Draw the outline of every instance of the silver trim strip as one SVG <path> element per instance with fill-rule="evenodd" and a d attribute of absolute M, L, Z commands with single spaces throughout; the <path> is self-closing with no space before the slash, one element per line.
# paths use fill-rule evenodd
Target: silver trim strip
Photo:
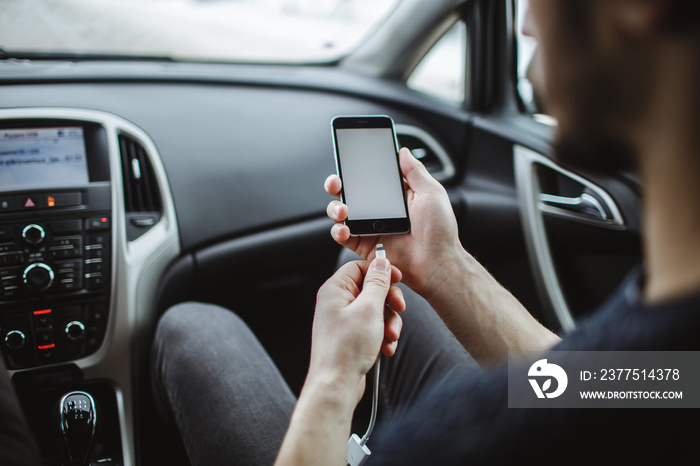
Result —
<path fill-rule="evenodd" d="M 566 197 L 541 193 L 538 197 L 540 202 L 539 206 L 540 210 L 545 211 L 549 208 L 557 208 L 569 212 L 573 215 L 581 215 L 583 219 L 589 217 L 593 214 L 586 214 L 581 211 L 587 207 L 593 209 L 597 212 L 596 218 L 604 221 L 610 220 L 602 204 L 593 196 L 587 193 L 583 193 L 577 197 Z"/>
<path fill-rule="evenodd" d="M 514 145 L 513 153 L 515 178 L 525 239 L 535 280 L 541 293 L 549 303 L 556 319 L 564 331 L 571 331 L 575 326 L 574 318 L 563 294 L 555 269 L 544 225 L 543 214 L 547 213 L 586 222 L 591 222 L 598 226 L 610 228 L 620 228 L 625 225 L 615 201 L 602 189 L 590 181 L 559 166 L 547 157 L 519 145 Z M 585 219 L 582 215 L 560 208 L 544 204 L 539 196 L 542 194 L 536 169 L 538 164 L 545 166 L 579 183 L 595 192 L 606 204 L 612 216 L 611 220 Z"/>

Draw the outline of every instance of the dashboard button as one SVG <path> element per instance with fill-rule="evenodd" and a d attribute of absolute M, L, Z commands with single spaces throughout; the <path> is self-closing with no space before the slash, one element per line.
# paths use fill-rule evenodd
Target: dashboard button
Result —
<path fill-rule="evenodd" d="M 45 198 L 47 208 L 65 207 L 78 206 L 82 204 L 82 196 L 80 192 L 62 192 L 58 193 L 47 194 Z"/>
<path fill-rule="evenodd" d="M 108 235 L 106 234 L 89 234 L 86 239 L 87 243 L 92 244 L 105 245 L 107 242 Z"/>
<path fill-rule="evenodd" d="M 0 241 L 5 241 L 14 239 L 13 238 L 15 229 L 14 225 L 0 225 Z"/>
<path fill-rule="evenodd" d="M 88 323 L 91 328 L 94 327 L 104 326 L 106 322 L 107 316 L 107 310 L 105 305 L 101 304 L 94 304 L 87 307 L 88 319 Z"/>
<path fill-rule="evenodd" d="M 58 237 L 54 239 L 49 248 L 51 257 L 55 259 L 62 259 L 80 257 L 83 251 L 82 242 L 82 237 L 78 236 L 71 237 Z"/>
<path fill-rule="evenodd" d="M 89 231 L 100 231 L 109 230 L 110 226 L 110 222 L 108 216 L 104 216 L 100 217 L 91 217 L 86 220 L 85 229 Z"/>
<path fill-rule="evenodd" d="M 38 350 L 38 360 L 39 364 L 47 364 L 55 361 L 55 344 L 51 344 L 49 345 L 45 345 L 37 346 Z"/>
<path fill-rule="evenodd" d="M 7 268 L 3 269 L 0 269 L 0 297 L 4 297 L 8 298 L 16 295 L 18 291 L 18 280 L 19 270 L 12 268 Z"/>
<path fill-rule="evenodd" d="M 95 259 L 89 259 L 85 261 L 85 272 L 87 273 L 104 272 L 105 268 L 105 265 L 102 258 L 97 258 Z"/>
<path fill-rule="evenodd" d="M 65 261 L 55 264 L 57 271 L 56 275 L 57 287 L 62 290 L 68 291 L 82 289 L 82 276 L 83 270 L 82 261 L 78 260 L 73 260 L 71 261 Z"/>
<path fill-rule="evenodd" d="M 86 248 L 85 254 L 85 258 L 88 259 L 101 258 L 105 258 L 106 254 L 105 248 L 89 249 Z"/>
<path fill-rule="evenodd" d="M 7 266 L 16 265 L 21 263 L 21 256 L 19 252 L 11 252 L 7 253 L 0 253 L 0 266 Z"/>
<path fill-rule="evenodd" d="M 54 343 L 54 334 L 53 329 L 49 328 L 50 329 L 43 329 L 35 331 L 36 344 L 39 346 L 45 346 L 50 345 Z"/>
<path fill-rule="evenodd" d="M 43 199 L 41 195 L 35 194 L 26 195 L 16 196 L 14 198 L 15 205 L 17 210 L 30 210 L 44 207 Z"/>
<path fill-rule="evenodd" d="M 12 197 L 0 197 L 0 212 L 9 212 L 15 210 L 14 207 L 14 201 Z"/>
<path fill-rule="evenodd" d="M 52 328 L 52 313 L 51 309 L 44 309 L 44 310 L 33 311 L 33 321 L 34 327 L 37 331 L 44 330 Z"/>
<path fill-rule="evenodd" d="M 85 273 L 85 287 L 89 289 L 93 289 L 98 288 L 102 286 L 106 283 L 106 279 L 101 272 L 97 272 L 93 273 Z"/>

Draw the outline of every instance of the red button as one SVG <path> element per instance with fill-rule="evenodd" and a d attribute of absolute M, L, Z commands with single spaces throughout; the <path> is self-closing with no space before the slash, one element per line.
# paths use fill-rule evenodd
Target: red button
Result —
<path fill-rule="evenodd" d="M 43 208 L 44 206 L 42 196 L 38 195 L 24 195 L 20 196 L 15 196 L 15 205 L 21 209 L 19 210 L 30 209 Z"/>

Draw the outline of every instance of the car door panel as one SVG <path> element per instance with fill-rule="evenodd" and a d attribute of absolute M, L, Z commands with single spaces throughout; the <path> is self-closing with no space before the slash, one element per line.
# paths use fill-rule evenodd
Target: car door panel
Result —
<path fill-rule="evenodd" d="M 488 193 L 492 200 L 497 192 L 503 199 L 491 209 L 469 209 L 469 225 L 487 224 L 482 242 L 466 243 L 508 288 L 544 323 L 554 330 L 571 330 L 576 320 L 602 303 L 622 279 L 640 260 L 638 193 L 629 176 L 609 177 L 574 172 L 552 160 L 548 143 L 552 133 L 548 130 L 530 129 L 529 124 L 536 125 L 535 121 L 512 125 L 512 120 L 492 118 L 475 122 L 474 139 L 465 180 L 467 204 Z M 603 220 L 587 211 L 577 212 L 572 206 L 547 202 L 540 195 L 547 195 L 556 200 L 579 198 L 585 189 L 610 219 Z M 500 249 L 513 257 L 526 258 L 531 272 L 511 278 L 499 271 L 504 262 L 492 265 L 494 252 Z M 493 221 L 501 217 L 509 219 L 510 225 L 499 228 Z M 504 229 L 512 235 L 509 239 Z"/>

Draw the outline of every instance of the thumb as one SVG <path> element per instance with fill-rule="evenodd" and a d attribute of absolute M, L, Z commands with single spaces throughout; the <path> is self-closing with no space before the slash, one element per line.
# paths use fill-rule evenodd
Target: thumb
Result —
<path fill-rule="evenodd" d="M 377 305 L 382 311 L 391 285 L 391 266 L 387 258 L 380 257 L 374 259 L 369 268 L 364 279 L 362 290 L 357 300 L 368 306 Z"/>
<path fill-rule="evenodd" d="M 409 149 L 403 147 L 399 152 L 399 159 L 402 173 L 408 182 L 409 186 L 415 191 L 420 191 L 426 189 L 428 185 L 435 181 L 431 174 L 427 170 L 423 164 L 413 156 Z"/>

